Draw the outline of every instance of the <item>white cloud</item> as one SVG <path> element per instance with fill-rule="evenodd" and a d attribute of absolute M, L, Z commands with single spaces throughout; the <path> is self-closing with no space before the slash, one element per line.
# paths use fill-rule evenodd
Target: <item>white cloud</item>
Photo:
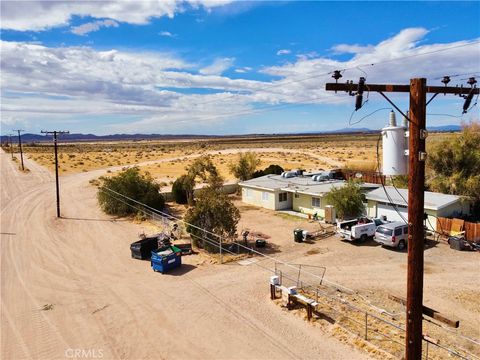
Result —
<path fill-rule="evenodd" d="M 373 45 L 365 46 L 361 46 L 357 44 L 352 45 L 346 44 L 340 44 L 335 46 L 331 49 L 337 54 L 343 54 L 347 53 L 354 54 L 365 53 L 372 50 L 373 49 Z"/>
<path fill-rule="evenodd" d="M 277 51 L 276 55 L 280 55 L 279 56 L 283 55 L 287 55 L 291 53 L 291 50 L 287 49 L 282 49 L 278 51 Z"/>
<path fill-rule="evenodd" d="M 355 80 L 364 75 L 357 67 L 367 72 L 367 83 L 408 83 L 410 78 L 419 76 L 431 79 L 447 74 L 478 72 L 478 39 L 474 40 L 440 44 L 418 45 L 427 32 L 422 29 L 407 29 L 377 44 L 362 45 L 358 53 L 353 53 L 350 59 L 343 61 L 318 56 L 298 58 L 293 62 L 282 65 L 263 68 L 264 73 L 276 76 L 279 80 L 257 81 L 242 79 L 233 79 L 220 75 L 234 64 L 234 58 L 219 58 L 196 74 L 191 72 L 198 69 L 198 65 L 188 63 L 177 56 L 166 53 L 130 52 L 114 50 L 100 51 L 85 47 L 50 47 L 25 43 L 1 41 L 2 97 L 1 107 L 2 124 L 14 122 L 20 124 L 27 119 L 58 119 L 59 124 L 76 114 L 88 118 L 102 115 L 129 116 L 138 120 L 125 125 L 112 126 L 109 131 L 136 130 L 158 132 L 159 127 L 191 126 L 200 122 L 223 122 L 227 118 L 240 114 L 249 114 L 257 103 L 274 104 L 294 104 L 351 103 L 351 97 L 324 91 L 325 82 L 333 81 L 329 72 L 338 69 L 347 69 L 342 80 Z M 215 89 L 221 93 L 191 94 L 172 91 L 164 88 L 192 88 Z M 250 71 L 248 66 L 234 69 L 238 73 Z M 476 41 L 475 45 L 458 48 Z M 457 47 L 453 50 L 441 51 L 452 47 Z"/>
<path fill-rule="evenodd" d="M 221 75 L 221 74 L 232 66 L 235 60 L 234 58 L 218 58 L 214 60 L 214 62 L 210 65 L 205 67 L 199 70 L 200 73 L 204 75 Z"/>
<path fill-rule="evenodd" d="M 159 35 L 165 37 L 176 37 L 176 34 L 174 34 L 168 31 L 163 31 L 159 32 Z"/>
<path fill-rule="evenodd" d="M 120 22 L 143 25 L 149 23 L 150 19 L 167 16 L 173 18 L 175 14 L 185 11 L 185 3 L 197 8 L 202 7 L 208 9 L 229 4 L 230 0 L 215 1 L 211 0 L 172 0 L 150 1 L 125 0 L 119 1 L 106 0 L 100 1 L 80 1 L 76 0 L 64 1 L 36 0 L 38 1 L 1 1 L 1 28 L 22 31 L 40 31 L 55 27 L 68 25 L 73 15 L 82 17 L 89 16 L 96 19 L 110 19 Z"/>
<path fill-rule="evenodd" d="M 76 26 L 71 28 L 71 32 L 77 35 L 83 36 L 91 32 L 94 32 L 99 30 L 103 27 L 118 27 L 119 25 L 116 21 L 108 19 L 104 19 L 106 20 L 99 20 L 82 24 L 83 25 Z"/>
<path fill-rule="evenodd" d="M 250 67 L 243 67 L 239 68 L 236 68 L 234 71 L 237 73 L 245 73 L 250 71 L 253 69 Z"/>

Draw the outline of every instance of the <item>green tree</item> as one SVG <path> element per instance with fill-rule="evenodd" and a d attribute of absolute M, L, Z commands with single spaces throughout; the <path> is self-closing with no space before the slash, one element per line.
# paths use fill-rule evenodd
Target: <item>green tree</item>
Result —
<path fill-rule="evenodd" d="M 339 218 L 356 217 L 362 214 L 364 210 L 363 200 L 363 196 L 360 185 L 356 182 L 350 179 L 344 186 L 339 188 L 333 186 L 332 189 L 326 196 L 327 203 L 333 205 Z"/>
<path fill-rule="evenodd" d="M 185 174 L 175 180 L 172 186 L 172 194 L 174 201 L 178 204 L 188 204 L 188 197 L 187 195 L 193 191 L 193 179 Z"/>
<path fill-rule="evenodd" d="M 434 145 L 430 151 L 427 160 L 428 172 L 428 185 L 432 190 L 449 194 L 468 196 L 473 200 L 474 206 L 474 213 L 480 213 L 480 124 L 478 121 L 468 124 L 464 124 L 461 133 L 457 136 L 453 136 Z"/>
<path fill-rule="evenodd" d="M 241 181 L 245 181 L 251 179 L 257 167 L 260 163 L 260 161 L 257 157 L 255 153 L 250 152 L 238 153 L 238 159 L 236 163 L 231 163 L 229 167 L 230 171 L 235 177 Z"/>
<path fill-rule="evenodd" d="M 107 190 L 109 189 L 156 209 L 163 209 L 165 202 L 163 196 L 159 193 L 160 187 L 149 174 L 141 175 L 138 167 L 133 167 L 123 171 L 117 175 L 109 178 L 100 177 L 101 184 L 98 190 L 97 197 L 102 210 L 106 213 L 111 215 L 124 216 L 137 213 L 136 209 L 128 205 L 129 204 L 139 207 L 140 206 L 131 201 L 125 199 Z"/>
<path fill-rule="evenodd" d="M 204 155 L 194 160 L 192 164 L 187 168 L 187 173 L 183 181 L 184 186 L 187 196 L 187 201 L 189 205 L 193 205 L 194 201 L 194 190 L 196 181 L 198 180 L 205 183 L 214 188 L 220 188 L 223 184 L 223 178 L 219 174 L 217 169 L 210 157 L 208 155 Z"/>
<path fill-rule="evenodd" d="M 199 190 L 195 200 L 194 206 L 189 208 L 185 217 L 185 221 L 195 226 L 187 225 L 186 230 L 192 235 L 195 242 L 200 245 L 200 239 L 207 237 L 209 242 L 218 241 L 216 237 L 209 234 L 204 231 L 210 232 L 227 239 L 231 239 L 235 236 L 240 215 L 239 211 L 228 197 L 213 186 L 208 186 Z M 201 243 L 208 251 L 217 251 L 216 246 L 208 243 Z"/>

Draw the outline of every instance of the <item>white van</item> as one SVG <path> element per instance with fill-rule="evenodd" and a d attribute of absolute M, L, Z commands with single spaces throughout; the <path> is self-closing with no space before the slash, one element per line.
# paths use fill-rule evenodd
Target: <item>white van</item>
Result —
<path fill-rule="evenodd" d="M 374 238 L 376 242 L 386 246 L 397 248 L 400 250 L 404 250 L 408 243 L 408 225 L 403 222 L 393 222 L 378 226 L 375 233 Z"/>

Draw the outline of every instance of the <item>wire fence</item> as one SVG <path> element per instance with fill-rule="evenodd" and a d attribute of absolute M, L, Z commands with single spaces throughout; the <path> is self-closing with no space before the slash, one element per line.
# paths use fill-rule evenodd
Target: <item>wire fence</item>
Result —
<path fill-rule="evenodd" d="M 406 331 L 404 324 L 400 321 L 389 321 L 382 313 L 374 314 L 375 307 L 364 303 L 363 308 L 359 305 L 353 305 L 348 296 L 359 295 L 353 290 L 325 279 L 326 268 L 322 266 L 316 266 L 300 264 L 291 264 L 273 257 L 240 241 L 227 240 L 209 231 L 187 223 L 182 219 L 162 211 L 150 207 L 113 190 L 104 187 L 99 190 L 104 191 L 113 198 L 124 203 L 142 213 L 158 224 L 163 231 L 170 228 L 173 223 L 184 226 L 179 231 L 185 231 L 187 226 L 201 230 L 201 236 L 189 232 L 190 237 L 203 247 L 207 246 L 220 256 L 220 263 L 223 263 L 223 255 L 239 256 L 242 252 L 258 258 L 252 264 L 280 277 L 282 286 L 295 286 L 301 294 L 315 301 L 315 312 L 321 318 L 336 324 L 355 334 L 384 351 L 396 357 L 404 357 L 404 352 Z M 459 348 L 451 339 L 453 334 L 449 332 L 450 340 L 446 346 L 428 337 L 423 338 L 422 359 L 442 359 L 446 356 L 469 360 L 480 360 L 480 356 L 472 353 L 480 353 L 480 343 L 472 339 L 463 337 L 470 349 Z M 385 313 L 390 318 L 392 314 Z"/>

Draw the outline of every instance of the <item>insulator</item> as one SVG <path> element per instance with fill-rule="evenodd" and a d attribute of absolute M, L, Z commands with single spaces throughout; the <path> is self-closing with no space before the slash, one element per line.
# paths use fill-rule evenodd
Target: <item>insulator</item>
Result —
<path fill-rule="evenodd" d="M 362 95 L 364 90 L 365 84 L 365 79 L 364 77 L 360 77 L 358 85 L 358 88 L 357 93 L 361 95 Z"/>
<path fill-rule="evenodd" d="M 332 78 L 333 78 L 337 81 L 342 77 L 341 72 L 340 70 L 335 70 L 333 76 L 332 74 Z"/>
<path fill-rule="evenodd" d="M 470 77 L 468 81 L 466 82 L 473 87 L 473 85 L 477 83 L 476 79 L 474 78 L 476 77 Z"/>

